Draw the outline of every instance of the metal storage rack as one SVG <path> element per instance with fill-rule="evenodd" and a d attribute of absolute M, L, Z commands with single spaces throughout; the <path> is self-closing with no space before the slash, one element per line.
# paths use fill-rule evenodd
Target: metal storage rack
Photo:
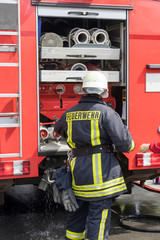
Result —
<path fill-rule="evenodd" d="M 87 60 L 118 60 L 120 59 L 120 49 L 118 48 L 107 48 L 105 47 L 101 48 L 97 47 L 93 48 L 88 47 L 79 47 L 81 48 L 75 47 L 70 48 L 64 47 L 40 47 L 40 58 L 43 59 L 66 59 Z M 40 70 L 40 82 L 82 82 L 83 79 L 86 73 L 85 71 L 80 71 L 50 70 Z M 119 82 L 119 71 L 103 71 L 103 73 L 109 77 L 109 82 Z M 95 54 L 90 54 L 93 52 Z"/>

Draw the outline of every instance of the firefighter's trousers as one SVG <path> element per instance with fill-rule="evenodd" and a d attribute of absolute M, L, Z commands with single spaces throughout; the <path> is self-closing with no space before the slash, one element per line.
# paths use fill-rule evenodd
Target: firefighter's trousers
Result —
<path fill-rule="evenodd" d="M 103 200 L 97 201 L 89 201 L 77 200 L 78 204 L 79 204 L 79 208 L 77 211 L 70 214 L 69 219 L 67 226 L 66 233 L 66 239 L 70 239 L 81 240 L 85 238 L 89 239 L 90 240 L 102 240 L 107 238 L 110 226 L 111 216 L 111 210 L 112 198 L 108 198 Z"/>

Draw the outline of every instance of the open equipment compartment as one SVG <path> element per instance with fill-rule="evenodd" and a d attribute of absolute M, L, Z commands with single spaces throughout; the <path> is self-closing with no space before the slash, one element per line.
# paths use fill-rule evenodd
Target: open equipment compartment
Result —
<path fill-rule="evenodd" d="M 86 8 L 77 9 L 76 7 L 69 8 L 65 7 L 37 6 L 38 38 L 39 60 L 38 66 L 39 74 L 38 80 L 39 84 L 40 121 L 39 126 L 40 135 L 39 140 L 39 153 L 42 155 L 58 154 L 57 155 L 65 154 L 69 148 L 62 137 L 57 135 L 54 131 L 54 122 L 70 107 L 78 103 L 81 95 L 77 94 L 81 91 L 81 87 L 86 71 L 100 70 L 108 77 L 109 85 L 109 97 L 104 100 L 107 104 L 118 112 L 126 124 L 126 97 L 127 75 L 127 10 L 122 9 Z"/>

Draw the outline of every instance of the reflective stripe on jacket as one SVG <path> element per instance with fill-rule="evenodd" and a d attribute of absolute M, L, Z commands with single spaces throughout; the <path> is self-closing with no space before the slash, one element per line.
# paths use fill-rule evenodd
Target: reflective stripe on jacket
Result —
<path fill-rule="evenodd" d="M 114 144 L 117 151 L 120 152 L 129 152 L 133 147 L 131 135 L 119 116 L 114 110 L 107 106 L 104 101 L 95 97 L 85 96 L 81 98 L 78 104 L 68 110 L 62 115 L 61 119 L 56 122 L 55 127 L 55 131 L 65 137 L 69 146 L 73 148 L 84 146 L 94 146 L 103 144 L 107 144 L 109 145 Z M 72 181 L 72 187 L 76 196 L 81 199 L 93 200 L 99 198 L 101 199 L 118 195 L 126 191 L 126 187 L 119 164 L 114 155 L 110 153 L 96 153 L 96 154 L 81 156 L 73 159 L 71 163 Z"/>

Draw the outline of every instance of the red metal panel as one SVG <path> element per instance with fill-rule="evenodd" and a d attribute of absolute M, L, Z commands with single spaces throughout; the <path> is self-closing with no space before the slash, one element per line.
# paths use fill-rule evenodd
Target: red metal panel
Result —
<path fill-rule="evenodd" d="M 31 172 L 29 176 L 38 176 L 38 164 L 41 158 L 38 159 L 38 135 L 37 104 L 37 81 L 36 48 L 36 8 L 33 6 L 31 6 L 31 1 L 21 0 L 20 8 L 21 16 L 21 64 L 22 97 L 22 154 L 23 152 L 22 159 L 30 159 L 31 169 L 30 167 Z"/>
<path fill-rule="evenodd" d="M 18 52 L 1 52 L 0 55 L 0 63 L 17 63 L 18 61 Z M 0 75 L 2 74 L 4 73 L 0 73 Z M 5 71 L 0 70 L 3 72 Z M 7 70 L 9 70 L 8 68 Z"/>
<path fill-rule="evenodd" d="M 160 113 L 159 109 L 160 95 L 159 93 L 145 93 L 145 74 L 149 72 L 160 73 L 160 69 L 158 70 L 152 70 L 146 69 L 146 64 L 160 64 L 160 34 L 158 24 L 160 19 L 159 15 L 160 9 L 160 2 L 147 0 L 141 0 L 137 1 L 134 1 L 133 9 L 130 13 L 130 22 L 129 35 L 130 39 L 129 44 L 130 48 L 129 49 L 129 128 L 136 144 L 136 148 L 133 152 L 129 154 L 129 169 L 137 169 L 135 156 L 138 151 L 139 153 L 139 146 L 143 143 L 148 143 L 156 141 L 160 141 L 160 136 L 158 132 L 158 128 L 160 125 Z"/>
<path fill-rule="evenodd" d="M 8 62 L 10 63 L 14 63 L 18 62 L 18 51 L 16 52 L 0 52 L 0 63 L 4 63 Z M 17 46 L 18 42 L 18 38 L 15 34 L 14 36 L 12 35 L 0 35 L 0 42 L 0 46 L 4 46 L 8 44 L 8 46 L 11 45 Z M 4 33 L 4 31 L 0 31 L 0 34 L 3 33 Z"/>
<path fill-rule="evenodd" d="M 19 90 L 19 85 L 18 87 L 19 81 L 19 71 L 18 67 L 0 67 L 0 81 L 1 85 L 0 89 L 0 93 L 17 93 Z M 4 56 L 8 56 L 7 54 Z M 1 53 L 3 55 L 1 52 L 0 55 L 1 57 Z"/>
<path fill-rule="evenodd" d="M 20 28 L 21 46 L 20 50 L 21 56 L 21 86 L 22 102 L 21 100 L 22 108 L 22 158 L 15 157 L 9 158 L 1 158 L 0 161 L 23 160 L 30 160 L 30 175 L 14 176 L 17 178 L 38 176 L 38 165 L 42 158 L 38 158 L 38 134 L 37 129 L 38 125 L 37 116 L 37 95 L 36 54 L 36 8 L 32 6 L 30 1 L 22 0 L 20 2 Z M 15 153 L 19 153 L 19 128 L 10 128 L 6 129 L 0 129 L 1 140 L 0 147 L 0 153 Z M 18 90 L 18 80 L 19 78 L 18 67 L 1 67 L 0 76 L 0 81 L 3 81 L 3 88 L 1 88 L 1 93 L 16 93 Z M 4 59 L 7 63 L 10 62 L 15 63 L 18 57 L 19 56 L 13 57 L 18 53 L 0 53 L 4 55 Z M 4 108 L 6 113 L 9 109 L 15 111 L 15 104 L 11 105 L 11 100 L 8 104 L 4 102 L 1 108 Z M 13 177 L 3 177 L 3 179 L 7 179 Z M 16 40 L 14 38 L 13 42 Z M 1 151 L 3 147 L 3 151 Z"/>
<path fill-rule="evenodd" d="M 17 42 L 18 38 L 17 35 L 0 35 L 0 44 L 17 44 L 18 40 Z M 0 31 L 0 34 L 4 33 L 4 31 Z M 7 32 L 6 30 L 5 32 Z"/>
<path fill-rule="evenodd" d="M 10 98 L 12 97 L 2 98 L 1 96 L 0 101 L 0 113 L 6 113 L 13 112 L 17 112 L 18 104 L 18 98 Z"/>
<path fill-rule="evenodd" d="M 19 153 L 19 128 L 0 128 L 0 153 L 2 154 L 15 153 Z M 1 157 L 0 160 L 1 162 Z M 15 143 L 16 141 L 16 145 Z"/>
<path fill-rule="evenodd" d="M 61 84 L 41 84 L 40 87 L 40 107 L 41 111 L 40 112 L 45 116 L 52 120 L 56 120 L 57 118 L 59 119 L 66 110 L 71 107 L 77 104 L 81 97 L 81 95 L 75 93 L 74 90 L 74 86 L 77 84 L 71 83 L 69 84 L 63 84 L 64 89 L 65 89 L 63 94 L 61 94 L 62 106 L 61 105 L 59 95 L 56 91 L 56 89 L 59 85 L 63 85 Z M 109 98 L 103 100 L 108 104 L 114 109 L 116 108 L 116 104 L 115 99 L 111 96 L 109 96 Z M 111 93 L 111 89 L 109 92 Z"/>

